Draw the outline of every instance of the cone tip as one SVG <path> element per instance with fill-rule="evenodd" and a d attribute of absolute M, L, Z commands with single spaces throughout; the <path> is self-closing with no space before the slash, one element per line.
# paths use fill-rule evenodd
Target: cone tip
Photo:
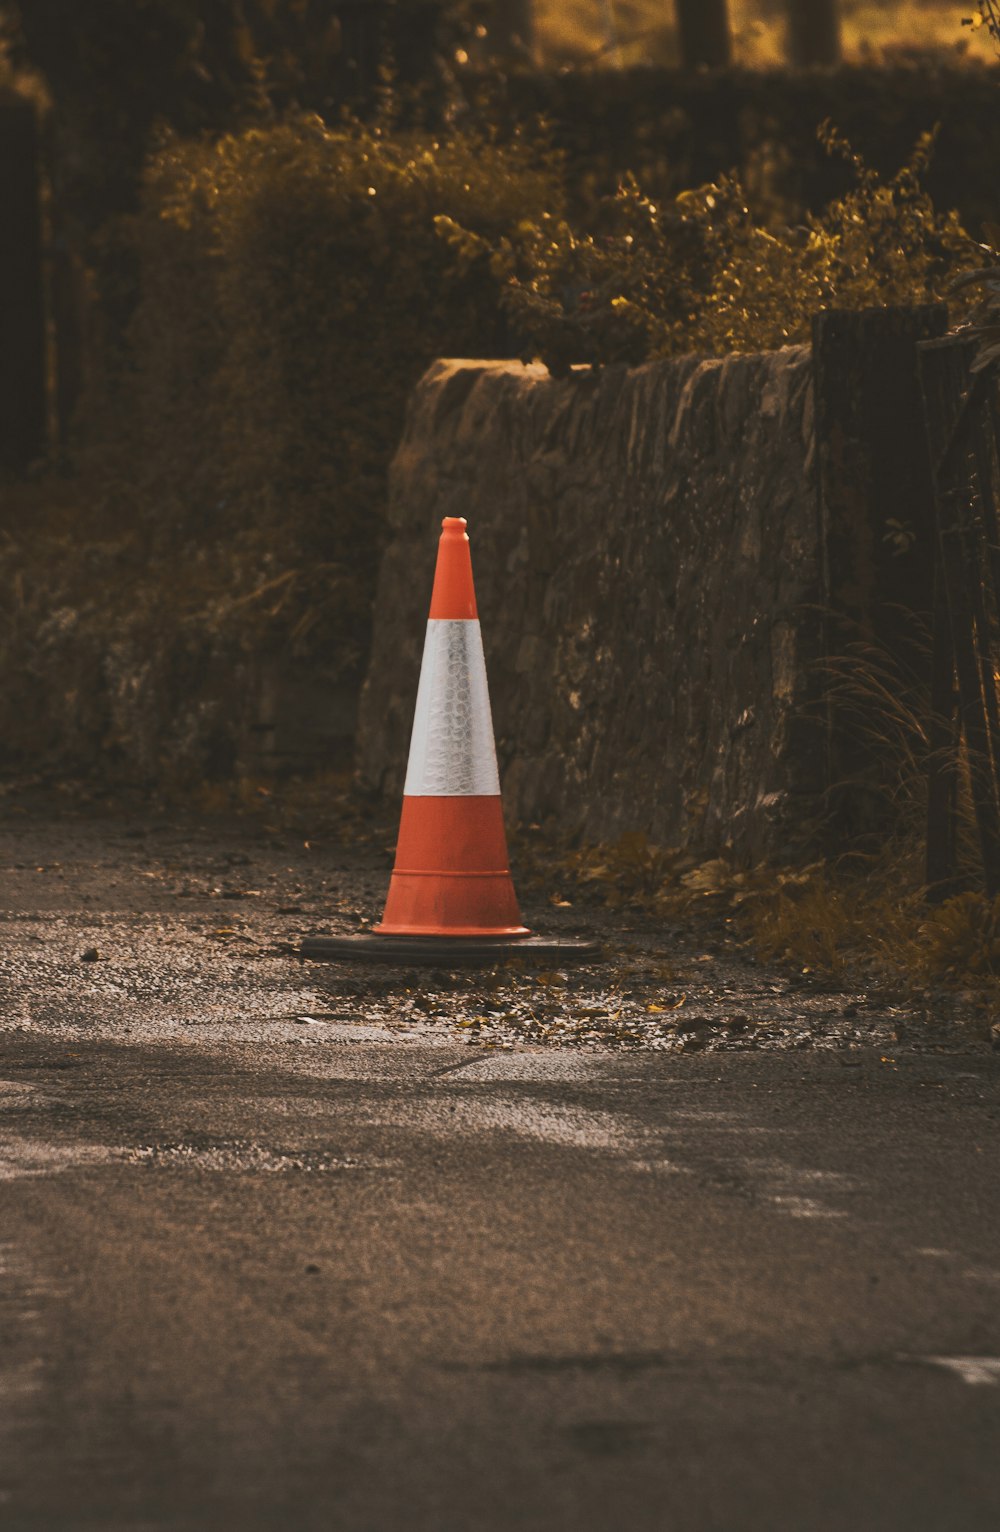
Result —
<path fill-rule="evenodd" d="M 467 523 L 464 517 L 445 517 L 442 522 L 430 613 L 431 619 L 477 619 L 477 611 L 472 572 L 470 543 L 466 530 Z"/>

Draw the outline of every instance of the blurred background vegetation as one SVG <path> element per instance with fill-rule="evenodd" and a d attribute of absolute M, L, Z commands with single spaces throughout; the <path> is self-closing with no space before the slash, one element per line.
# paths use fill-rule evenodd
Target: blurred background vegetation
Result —
<path fill-rule="evenodd" d="M 66 747 L 132 771 L 131 723 L 112 703 L 130 688 L 107 675 L 107 654 L 188 647 L 184 676 L 210 675 L 212 646 L 314 667 L 351 690 L 364 669 L 387 472 L 411 385 L 437 354 L 541 358 L 552 366 L 767 348 L 806 338 L 816 308 L 927 301 L 982 256 L 975 246 L 984 220 L 999 219 L 1000 126 L 989 32 L 943 4 L 860 5 L 844 0 L 590 0 L 50 0 L 0 0 L 0 97 L 37 113 L 47 397 L 44 438 L 0 496 L 0 667 L 14 678 L 0 706 L 5 751 L 27 762 Z M 66 694 L 93 696 L 85 729 L 43 723 L 46 688 L 65 665 L 84 667 Z M 185 771 L 227 773 L 238 753 L 233 740 L 190 754 Z"/>
<path fill-rule="evenodd" d="M 662 0 L 535 0 L 534 43 L 539 62 L 551 67 L 588 65 L 598 61 L 616 68 L 636 64 L 680 65 L 683 61 L 676 17 Z M 961 19 L 976 12 L 975 4 L 964 6 L 939 0 L 839 0 L 840 54 L 844 61 L 858 63 L 892 63 L 929 54 L 948 55 L 987 62 L 993 55 L 988 33 L 980 27 L 961 32 Z M 769 68 L 790 62 L 789 7 L 784 0 L 729 0 L 732 62 L 745 67 Z"/>
<path fill-rule="evenodd" d="M 1000 222 L 1000 139 L 993 9 L 918 0 L 248 0 L 0 0 L 0 180 L 24 188 L 25 121 L 34 122 L 40 375 L 45 391 L 35 435 L 0 479 L 0 730 L 4 762 L 15 769 L 84 773 L 187 789 L 238 771 L 255 673 L 270 662 L 354 697 L 366 662 L 374 578 L 383 531 L 386 472 L 413 384 L 435 355 L 542 358 L 552 367 L 767 348 L 806 339 L 816 310 L 951 298 L 953 278 L 982 262 L 984 230 Z M 0 238 L 0 303 L 16 263 L 9 218 Z"/>

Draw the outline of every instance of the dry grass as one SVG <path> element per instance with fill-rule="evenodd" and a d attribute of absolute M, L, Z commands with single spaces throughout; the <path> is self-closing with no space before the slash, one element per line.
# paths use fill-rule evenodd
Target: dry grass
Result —
<path fill-rule="evenodd" d="M 761 961 L 848 986 L 884 987 L 912 994 L 943 988 L 980 991 L 991 1008 L 1000 1007 L 1000 904 L 977 892 L 964 892 L 935 906 L 927 903 L 922 879 L 923 842 L 918 838 L 892 844 L 870 858 L 851 855 L 797 867 L 758 866 L 744 869 L 725 856 L 702 861 L 685 852 L 649 845 L 641 834 L 628 834 L 614 844 L 562 847 L 539 835 L 514 837 L 519 879 L 559 907 L 602 906 L 663 924 L 730 940 Z"/>
<path fill-rule="evenodd" d="M 1000 1009 L 1000 903 L 970 890 L 935 906 L 927 903 L 922 880 L 924 845 L 919 837 L 896 842 L 869 858 L 850 854 L 797 867 L 760 865 L 743 869 L 726 856 L 701 859 L 686 851 L 653 846 L 642 833 L 627 833 L 613 843 L 576 845 L 536 829 L 514 831 L 510 846 L 519 890 L 536 904 L 544 900 L 559 909 L 607 909 L 639 922 L 731 943 L 761 962 L 838 984 L 914 994 L 936 989 L 977 990 L 991 1011 Z M 248 779 L 204 786 L 196 801 L 202 812 L 246 814 L 272 829 L 306 837 L 331 839 L 391 857 L 396 827 L 394 808 L 359 795 L 348 771 L 276 783 Z"/>
<path fill-rule="evenodd" d="M 854 977 L 886 982 L 911 992 L 940 987 L 983 991 L 994 1007 L 1000 1004 L 1000 902 L 974 890 L 961 893 L 937 905 L 927 905 L 912 856 L 896 860 L 886 855 L 866 871 L 818 867 L 801 885 L 764 891 L 747 907 L 748 938 L 761 961 L 775 961 L 842 980 Z"/>
<path fill-rule="evenodd" d="M 917 675 L 909 676 L 873 645 L 859 643 L 824 666 L 827 696 L 841 727 L 866 746 L 872 769 L 863 782 L 883 798 L 879 837 L 859 839 L 839 852 L 802 864 L 742 866 L 729 854 L 700 859 L 690 852 L 651 845 L 642 834 L 629 833 L 610 845 L 557 846 L 540 835 L 522 837 L 517 852 L 555 904 L 598 904 L 694 932 L 710 931 L 741 946 L 758 960 L 847 986 L 861 985 L 913 994 L 944 988 L 979 991 L 991 1012 L 1000 1010 L 1000 902 L 977 890 L 983 872 L 972 804 L 968 752 L 962 743 L 948 750 L 944 763 L 956 775 L 957 887 L 966 889 L 940 902 L 930 902 L 925 879 L 927 780 L 930 732 L 927 701 Z"/>

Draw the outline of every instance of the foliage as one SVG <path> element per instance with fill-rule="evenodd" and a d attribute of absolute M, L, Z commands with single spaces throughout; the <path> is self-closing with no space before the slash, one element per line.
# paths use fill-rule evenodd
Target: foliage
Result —
<path fill-rule="evenodd" d="M 535 0 L 537 45 L 548 65 L 586 67 L 595 63 L 630 64 L 679 63 L 679 51 L 671 11 L 661 0 L 633 0 L 610 9 L 599 0 Z M 980 43 L 979 37 L 958 34 L 956 7 L 943 0 L 839 0 L 843 50 L 845 57 L 887 59 L 940 52 L 943 56 L 959 56 Z M 734 59 L 744 68 L 756 69 L 783 63 L 787 55 L 787 0 L 729 0 Z"/>
<path fill-rule="evenodd" d="M 943 903 L 920 924 L 919 931 L 919 959 L 921 971 L 926 974 L 943 975 L 955 981 L 968 977 L 995 979 L 1000 976 L 1000 899 L 990 900 L 975 892 L 965 892 Z"/>
<path fill-rule="evenodd" d="M 474 79 L 463 77 L 463 86 L 479 111 L 487 111 L 503 131 L 539 115 L 549 124 L 552 138 L 565 155 L 573 210 L 589 225 L 599 197 L 613 193 L 624 171 L 632 171 L 652 201 L 664 204 L 679 192 L 716 180 L 721 169 L 733 169 L 746 188 L 754 214 L 767 224 L 798 221 L 805 209 L 816 213 L 851 189 L 851 167 L 826 152 L 816 136 L 817 122 L 831 119 L 850 142 L 864 148 L 871 166 L 887 178 L 905 161 L 920 134 L 939 121 L 942 129 L 924 183 L 938 206 L 958 208 L 964 225 L 977 235 L 985 218 L 996 217 L 996 190 L 992 167 L 1000 156 L 1000 121 L 995 111 L 997 67 L 957 66 L 927 59 L 889 67 L 849 66 L 827 71 L 734 69 L 709 73 L 655 68 L 513 75 L 479 107 Z"/>
<path fill-rule="evenodd" d="M 975 16 L 962 19 L 962 25 L 970 27 L 974 31 L 985 26 L 995 41 L 1000 42 L 1000 4 L 995 0 L 978 0 Z"/>
<path fill-rule="evenodd" d="M 736 942 L 760 961 L 841 983 L 885 984 L 915 991 L 928 986 L 993 987 L 1000 978 L 1000 901 L 970 891 L 928 906 L 921 883 L 922 848 L 918 840 L 889 846 L 876 858 L 817 861 L 807 865 L 741 867 L 724 855 L 701 860 L 688 851 L 651 845 L 642 834 L 631 833 L 610 844 L 571 845 L 539 835 L 514 841 L 519 883 L 542 892 L 557 888 L 551 902 L 566 907 L 601 906 L 686 929 L 690 934 Z"/>
<path fill-rule="evenodd" d="M 538 353 L 557 371 L 574 362 L 635 361 L 689 352 L 705 355 L 768 349 L 809 338 L 811 317 L 823 307 L 856 308 L 927 301 L 939 295 L 947 279 L 974 261 L 975 249 L 954 213 L 937 214 L 920 181 L 933 145 L 933 134 L 923 134 L 908 162 L 889 181 L 883 181 L 827 122 L 819 133 L 829 152 L 848 160 L 856 177 L 853 189 L 800 226 L 769 229 L 752 216 L 741 183 L 730 176 L 661 204 L 651 201 L 630 175 L 601 209 L 599 232 L 577 233 L 569 221 L 549 214 L 535 225 L 523 219 L 514 233 L 492 243 L 442 215 L 438 227 L 468 271 L 481 263 L 504 288 L 506 307 L 526 355 Z"/>
<path fill-rule="evenodd" d="M 1000 226 L 987 226 L 987 233 L 990 243 L 981 249 L 989 263 L 963 275 L 953 285 L 952 292 L 978 290 L 978 296 L 968 312 L 964 328 L 977 343 L 971 365 L 971 372 L 980 372 L 1000 362 Z"/>
<path fill-rule="evenodd" d="M 969 316 L 969 328 L 977 342 L 976 353 L 972 366 L 972 371 L 980 371 L 1000 361 L 1000 225 L 989 221 L 984 227 L 985 244 L 981 247 L 989 262 L 959 280 L 955 287 L 979 287 L 979 297 Z M 1000 7 L 995 0 L 979 0 L 975 16 L 963 19 L 963 24 L 975 28 L 986 27 L 996 44 L 1000 44 Z"/>
<path fill-rule="evenodd" d="M 975 891 L 964 892 L 931 907 L 923 903 L 920 885 L 908 868 L 889 858 L 881 868 L 850 874 L 822 867 L 799 889 L 773 890 L 751 910 L 750 933 L 755 952 L 763 961 L 777 960 L 839 977 L 863 972 L 916 988 L 927 985 L 993 985 L 1000 977 L 1000 902 Z"/>
<path fill-rule="evenodd" d="M 800 334 L 817 302 L 905 301 L 933 290 L 945 265 L 962 266 L 968 247 L 955 218 L 937 216 L 917 181 L 927 146 L 887 184 L 852 156 L 856 187 L 823 214 L 799 227 L 770 227 L 750 215 L 735 178 L 659 203 L 630 178 L 585 227 L 568 216 L 560 157 L 523 141 L 454 130 L 434 136 L 384 120 L 331 126 L 301 114 L 212 139 L 164 136 L 146 171 L 139 210 L 103 236 L 128 285 L 133 267 L 139 298 L 121 354 L 106 345 L 104 386 L 90 400 L 87 438 L 115 513 L 112 536 L 128 537 L 151 570 L 144 600 L 152 626 L 183 625 L 222 635 L 231 649 L 278 649 L 309 662 L 320 655 L 328 675 L 357 680 L 364 662 L 389 459 L 399 438 L 407 394 L 424 367 L 439 354 L 494 356 L 537 347 L 556 368 L 578 361 L 636 360 L 673 351 L 765 347 Z M 27 587 L 37 578 L 19 565 Z"/>
<path fill-rule="evenodd" d="M 166 140 L 146 171 L 141 211 L 127 230 L 138 256 L 140 297 L 125 350 L 103 400 L 104 436 L 119 445 L 117 473 L 130 487 L 158 556 L 187 545 L 190 559 L 243 572 L 223 586 L 248 623 L 258 613 L 274 639 L 297 650 L 335 654 L 342 669 L 355 672 L 365 652 L 369 609 L 382 528 L 386 467 L 399 435 L 407 393 L 429 362 L 438 354 L 495 355 L 503 337 L 495 284 L 482 270 L 461 274 L 435 231 L 435 217 L 450 216 L 489 240 L 501 238 L 522 217 L 538 219 L 559 198 L 553 175 L 516 141 L 504 147 L 465 135 L 441 139 L 355 124 L 331 130 L 314 116 L 205 141 Z"/>
<path fill-rule="evenodd" d="M 163 127 L 184 135 L 237 129 L 293 109 L 321 112 L 333 120 L 343 108 L 374 103 L 380 70 L 391 64 L 401 85 L 438 112 L 447 90 L 447 60 L 473 26 L 468 0 L 385 0 L 355 9 L 354 24 L 346 27 L 327 0 L 89 0 L 0 0 L 0 42 L 17 66 L 42 71 L 56 105 L 60 210 L 92 232 L 112 213 L 134 208 L 143 164 L 155 133 Z"/>

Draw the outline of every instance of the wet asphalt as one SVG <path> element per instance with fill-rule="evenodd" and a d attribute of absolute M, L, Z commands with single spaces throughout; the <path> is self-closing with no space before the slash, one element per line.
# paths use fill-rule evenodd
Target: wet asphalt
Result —
<path fill-rule="evenodd" d="M 776 975 L 740 974 L 691 944 L 604 925 L 609 950 L 638 946 L 624 995 L 641 1010 L 666 986 L 687 996 L 700 973 L 698 1007 L 751 1019 L 716 1046 L 622 1046 L 590 1034 L 464 1025 L 513 1001 L 503 983 L 479 994 L 450 976 L 372 978 L 300 962 L 295 935 L 369 918 L 385 876 L 378 856 L 210 823 L 162 823 L 157 835 L 125 816 L 62 819 L 25 810 L 0 831 L 0 1526 L 7 1532 L 230 1532 L 428 1529 L 681 1532 L 995 1532 L 1000 1520 L 1000 1058 L 977 1033 L 887 1005 L 865 1012 L 857 995 L 796 994 Z M 597 1012 L 612 980 L 596 973 L 564 984 L 562 1008 Z M 775 1007 L 796 1019 L 778 1036 Z"/>

